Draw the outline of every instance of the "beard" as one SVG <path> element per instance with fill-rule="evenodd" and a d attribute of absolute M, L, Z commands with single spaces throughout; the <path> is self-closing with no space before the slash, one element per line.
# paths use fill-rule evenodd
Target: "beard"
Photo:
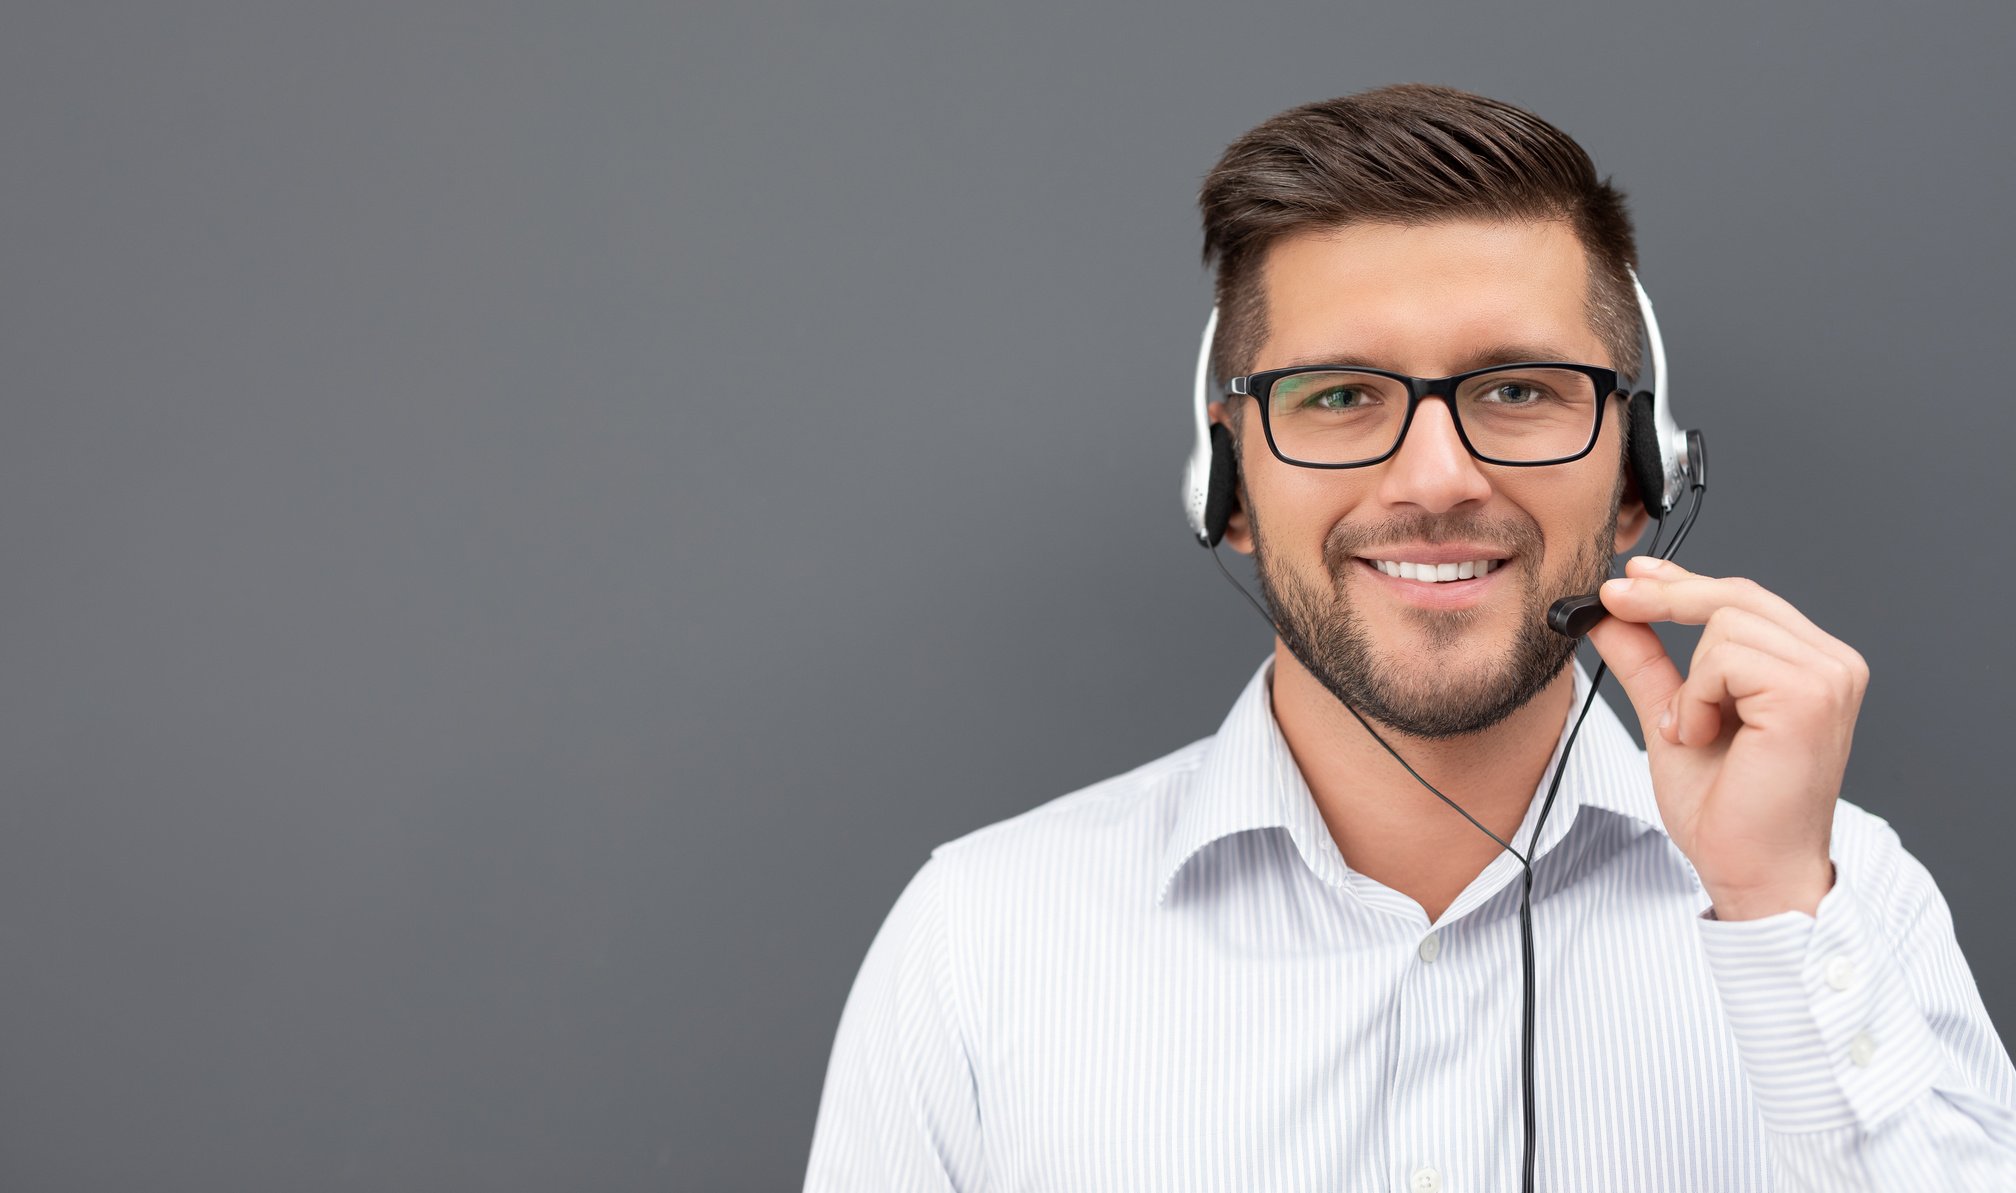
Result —
<path fill-rule="evenodd" d="M 1325 542 L 1322 559 L 1330 582 L 1326 588 L 1307 585 L 1277 562 L 1269 550 L 1242 483 L 1240 496 L 1253 533 L 1257 578 L 1285 648 L 1333 695 L 1362 714 L 1408 736 L 1435 739 L 1475 733 L 1501 723 L 1542 691 L 1572 659 L 1577 642 L 1546 627 L 1545 610 L 1558 596 L 1595 591 L 1611 572 L 1622 477 L 1605 525 L 1577 551 L 1565 571 L 1550 579 L 1541 575 L 1542 536 L 1532 518 L 1491 523 L 1472 517 L 1428 514 L 1392 518 L 1370 526 L 1338 525 Z M 1485 661 L 1477 643 L 1461 649 L 1485 617 L 1479 609 L 1405 611 L 1427 638 L 1427 651 L 1381 651 L 1349 595 L 1348 570 L 1362 567 L 1358 551 L 1400 541 L 1433 542 L 1454 540 L 1493 544 L 1518 559 L 1520 585 L 1516 633 L 1501 657 Z M 1456 661 L 1475 663 L 1467 672 L 1455 668 Z"/>

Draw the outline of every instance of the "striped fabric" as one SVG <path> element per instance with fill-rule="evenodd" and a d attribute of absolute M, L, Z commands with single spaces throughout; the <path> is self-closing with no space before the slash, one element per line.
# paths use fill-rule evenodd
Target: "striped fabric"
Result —
<path fill-rule="evenodd" d="M 1500 855 L 1432 925 L 1416 902 L 1347 868 L 1270 714 L 1271 658 L 1261 666 L 1216 736 L 933 849 L 876 934 L 840 1018 L 812 1143 L 806 1191 L 1393 1191 L 1432 1193 L 1518 1189 L 1520 1164 L 1518 864 Z M 1714 921 L 1695 874 L 1661 827 L 1643 755 L 1601 700 L 1576 745 L 1536 863 L 1538 1186 L 1549 1193 L 1726 1190 L 2016 1191 L 2016 1073 L 1984 1010 L 1933 881 L 1884 821 L 1844 802 L 1835 817 L 1836 884 L 1817 910 L 1734 924 Z M 1577 706 L 1589 679 L 1576 667 Z"/>

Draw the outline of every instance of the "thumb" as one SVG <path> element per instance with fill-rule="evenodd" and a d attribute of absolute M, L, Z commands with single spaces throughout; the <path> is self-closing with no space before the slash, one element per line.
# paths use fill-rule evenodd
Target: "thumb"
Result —
<path fill-rule="evenodd" d="M 1587 639 L 1606 663 L 1630 699 L 1646 739 L 1671 740 L 1658 724 L 1683 681 L 1679 671 L 1651 626 L 1613 616 L 1606 617 L 1588 632 Z"/>

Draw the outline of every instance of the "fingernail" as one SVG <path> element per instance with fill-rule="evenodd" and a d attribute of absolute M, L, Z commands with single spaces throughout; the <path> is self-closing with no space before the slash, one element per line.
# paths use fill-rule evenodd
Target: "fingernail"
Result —
<path fill-rule="evenodd" d="M 1663 709 L 1657 722 L 1658 728 L 1663 731 L 1667 729 L 1671 726 L 1673 719 L 1673 714 L 1670 706 Z"/>
<path fill-rule="evenodd" d="M 1634 580 L 1627 578 L 1614 578 L 1606 582 L 1606 586 L 1614 592 L 1620 593 L 1627 592 L 1634 586 Z"/>

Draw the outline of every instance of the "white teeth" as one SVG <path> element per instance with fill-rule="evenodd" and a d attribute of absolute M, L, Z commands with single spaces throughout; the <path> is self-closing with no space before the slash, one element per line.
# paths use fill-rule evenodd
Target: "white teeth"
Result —
<path fill-rule="evenodd" d="M 1388 576 L 1421 582 L 1436 583 L 1484 577 L 1492 571 L 1503 561 L 1484 559 L 1457 563 L 1445 563 L 1437 564 L 1382 560 L 1372 561 L 1377 568 Z"/>

